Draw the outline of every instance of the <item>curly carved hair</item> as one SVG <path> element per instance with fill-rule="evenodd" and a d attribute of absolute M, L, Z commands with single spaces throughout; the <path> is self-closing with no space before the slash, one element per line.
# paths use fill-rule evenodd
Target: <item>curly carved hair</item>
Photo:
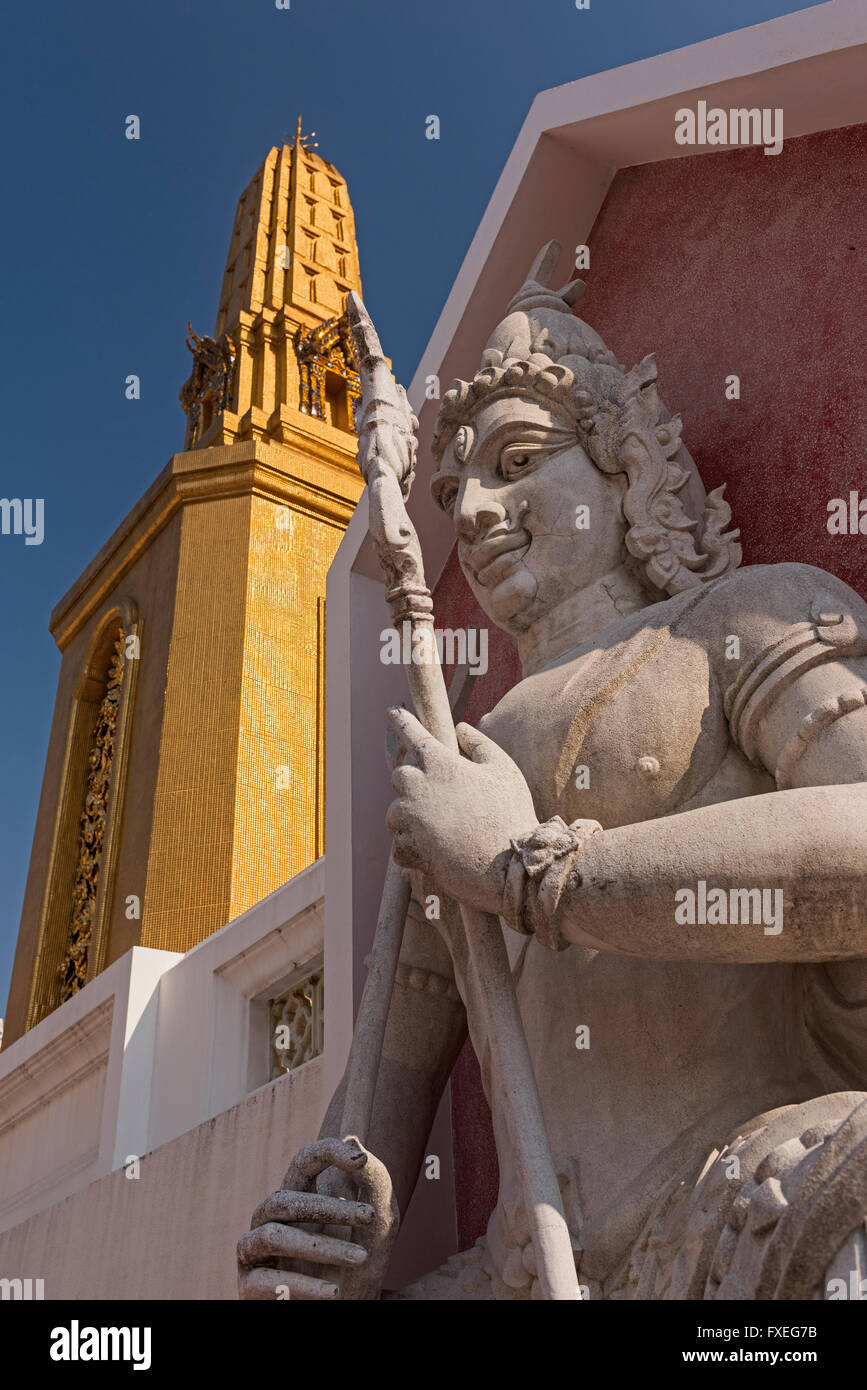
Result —
<path fill-rule="evenodd" d="M 641 563 L 648 582 L 668 596 L 719 578 L 740 565 L 739 531 L 725 531 L 732 517 L 721 486 L 708 495 L 701 518 L 688 515 L 677 495 L 689 479 L 689 472 L 673 460 L 681 447 L 681 419 L 669 415 L 658 395 L 656 357 L 650 354 L 627 373 L 592 330 L 569 312 L 563 298 L 530 281 L 512 302 L 507 318 L 500 324 L 483 356 L 483 365 L 470 382 L 456 381 L 443 397 L 432 448 L 438 463 L 457 430 L 483 403 L 506 396 L 526 396 L 563 417 L 575 427 L 576 437 L 597 467 L 606 474 L 625 473 L 627 482 L 622 508 L 628 527 L 624 542 L 630 554 Z"/>

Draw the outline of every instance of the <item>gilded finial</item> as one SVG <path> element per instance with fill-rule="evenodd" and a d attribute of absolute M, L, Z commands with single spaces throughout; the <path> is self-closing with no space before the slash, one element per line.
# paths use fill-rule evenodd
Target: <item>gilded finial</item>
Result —
<path fill-rule="evenodd" d="M 288 134 L 284 134 L 283 140 L 287 143 L 294 143 L 295 150 L 318 148 L 318 143 L 314 139 L 317 132 L 313 131 L 303 135 L 302 130 L 302 118 L 299 112 L 297 118 L 294 142 Z M 308 144 L 309 141 L 313 141 L 313 144 Z"/>

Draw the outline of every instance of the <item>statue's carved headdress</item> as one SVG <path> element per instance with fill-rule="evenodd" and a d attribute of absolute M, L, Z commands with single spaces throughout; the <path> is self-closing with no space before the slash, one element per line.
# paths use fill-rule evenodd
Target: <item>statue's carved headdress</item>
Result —
<path fill-rule="evenodd" d="M 551 241 L 538 255 L 522 288 L 510 302 L 505 318 L 495 329 L 484 352 L 481 367 L 471 382 L 455 381 L 443 398 L 433 442 L 433 454 L 438 462 L 455 433 L 482 402 L 506 395 L 525 395 L 573 422 L 585 449 L 601 472 L 625 474 L 628 481 L 622 507 L 629 526 L 625 539 L 629 553 L 642 563 L 646 576 L 656 588 L 671 595 L 722 576 L 740 564 L 739 531 L 725 532 L 732 515 L 719 487 L 702 502 L 695 467 L 680 440 L 681 417 L 671 417 L 658 396 L 656 359 L 652 353 L 629 371 L 620 365 L 595 331 L 570 311 L 586 289 L 579 279 L 557 292 L 547 287 L 560 254 L 559 244 Z M 700 514 L 690 515 L 677 495 L 689 482 L 692 486 L 691 509 Z"/>

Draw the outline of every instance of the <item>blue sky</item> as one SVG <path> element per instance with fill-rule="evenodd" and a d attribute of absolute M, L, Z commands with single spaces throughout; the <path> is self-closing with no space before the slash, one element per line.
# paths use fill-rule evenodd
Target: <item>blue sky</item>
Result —
<path fill-rule="evenodd" d="M 0 536 L 0 648 L 7 677 L 0 686 L 3 774 L 0 802 L 0 1002 L 7 995 L 60 660 L 47 626 L 50 610 L 184 440 L 177 390 L 189 371 L 184 325 L 211 332 L 236 199 L 271 146 L 294 128 L 297 111 L 318 133 L 319 151 L 347 177 L 357 223 L 365 297 L 400 380 L 409 381 L 527 111 L 537 91 L 802 8 L 773 0 L 591 0 L 590 11 L 578 11 L 573 0 L 439 0 L 295 0 L 283 11 L 271 0 L 148 0 L 148 5 L 121 0 L 44 1 L 7 10 L 2 132 L 5 211 L 0 230 L 6 290 L 2 347 L 3 423 L 0 495 L 45 500 L 45 540 L 26 547 L 21 536 Z M 123 380 L 131 372 L 141 377 L 142 399 L 126 401 Z M 124 139 L 124 119 L 130 113 L 141 117 L 141 141 Z M 425 139 L 425 116 L 440 115 L 441 140 Z"/>

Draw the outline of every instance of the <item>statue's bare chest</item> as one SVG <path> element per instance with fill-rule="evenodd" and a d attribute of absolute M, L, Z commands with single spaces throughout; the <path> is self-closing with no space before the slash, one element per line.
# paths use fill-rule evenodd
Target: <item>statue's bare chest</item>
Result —
<path fill-rule="evenodd" d="M 540 819 L 560 815 L 568 822 L 580 817 L 596 818 L 604 827 L 637 822 L 673 813 L 689 803 L 701 804 L 768 789 L 766 775 L 751 767 L 732 744 L 721 698 L 703 645 L 664 630 L 646 629 L 608 648 L 590 651 L 520 682 L 486 718 L 482 728 L 512 756 L 527 777 Z"/>

